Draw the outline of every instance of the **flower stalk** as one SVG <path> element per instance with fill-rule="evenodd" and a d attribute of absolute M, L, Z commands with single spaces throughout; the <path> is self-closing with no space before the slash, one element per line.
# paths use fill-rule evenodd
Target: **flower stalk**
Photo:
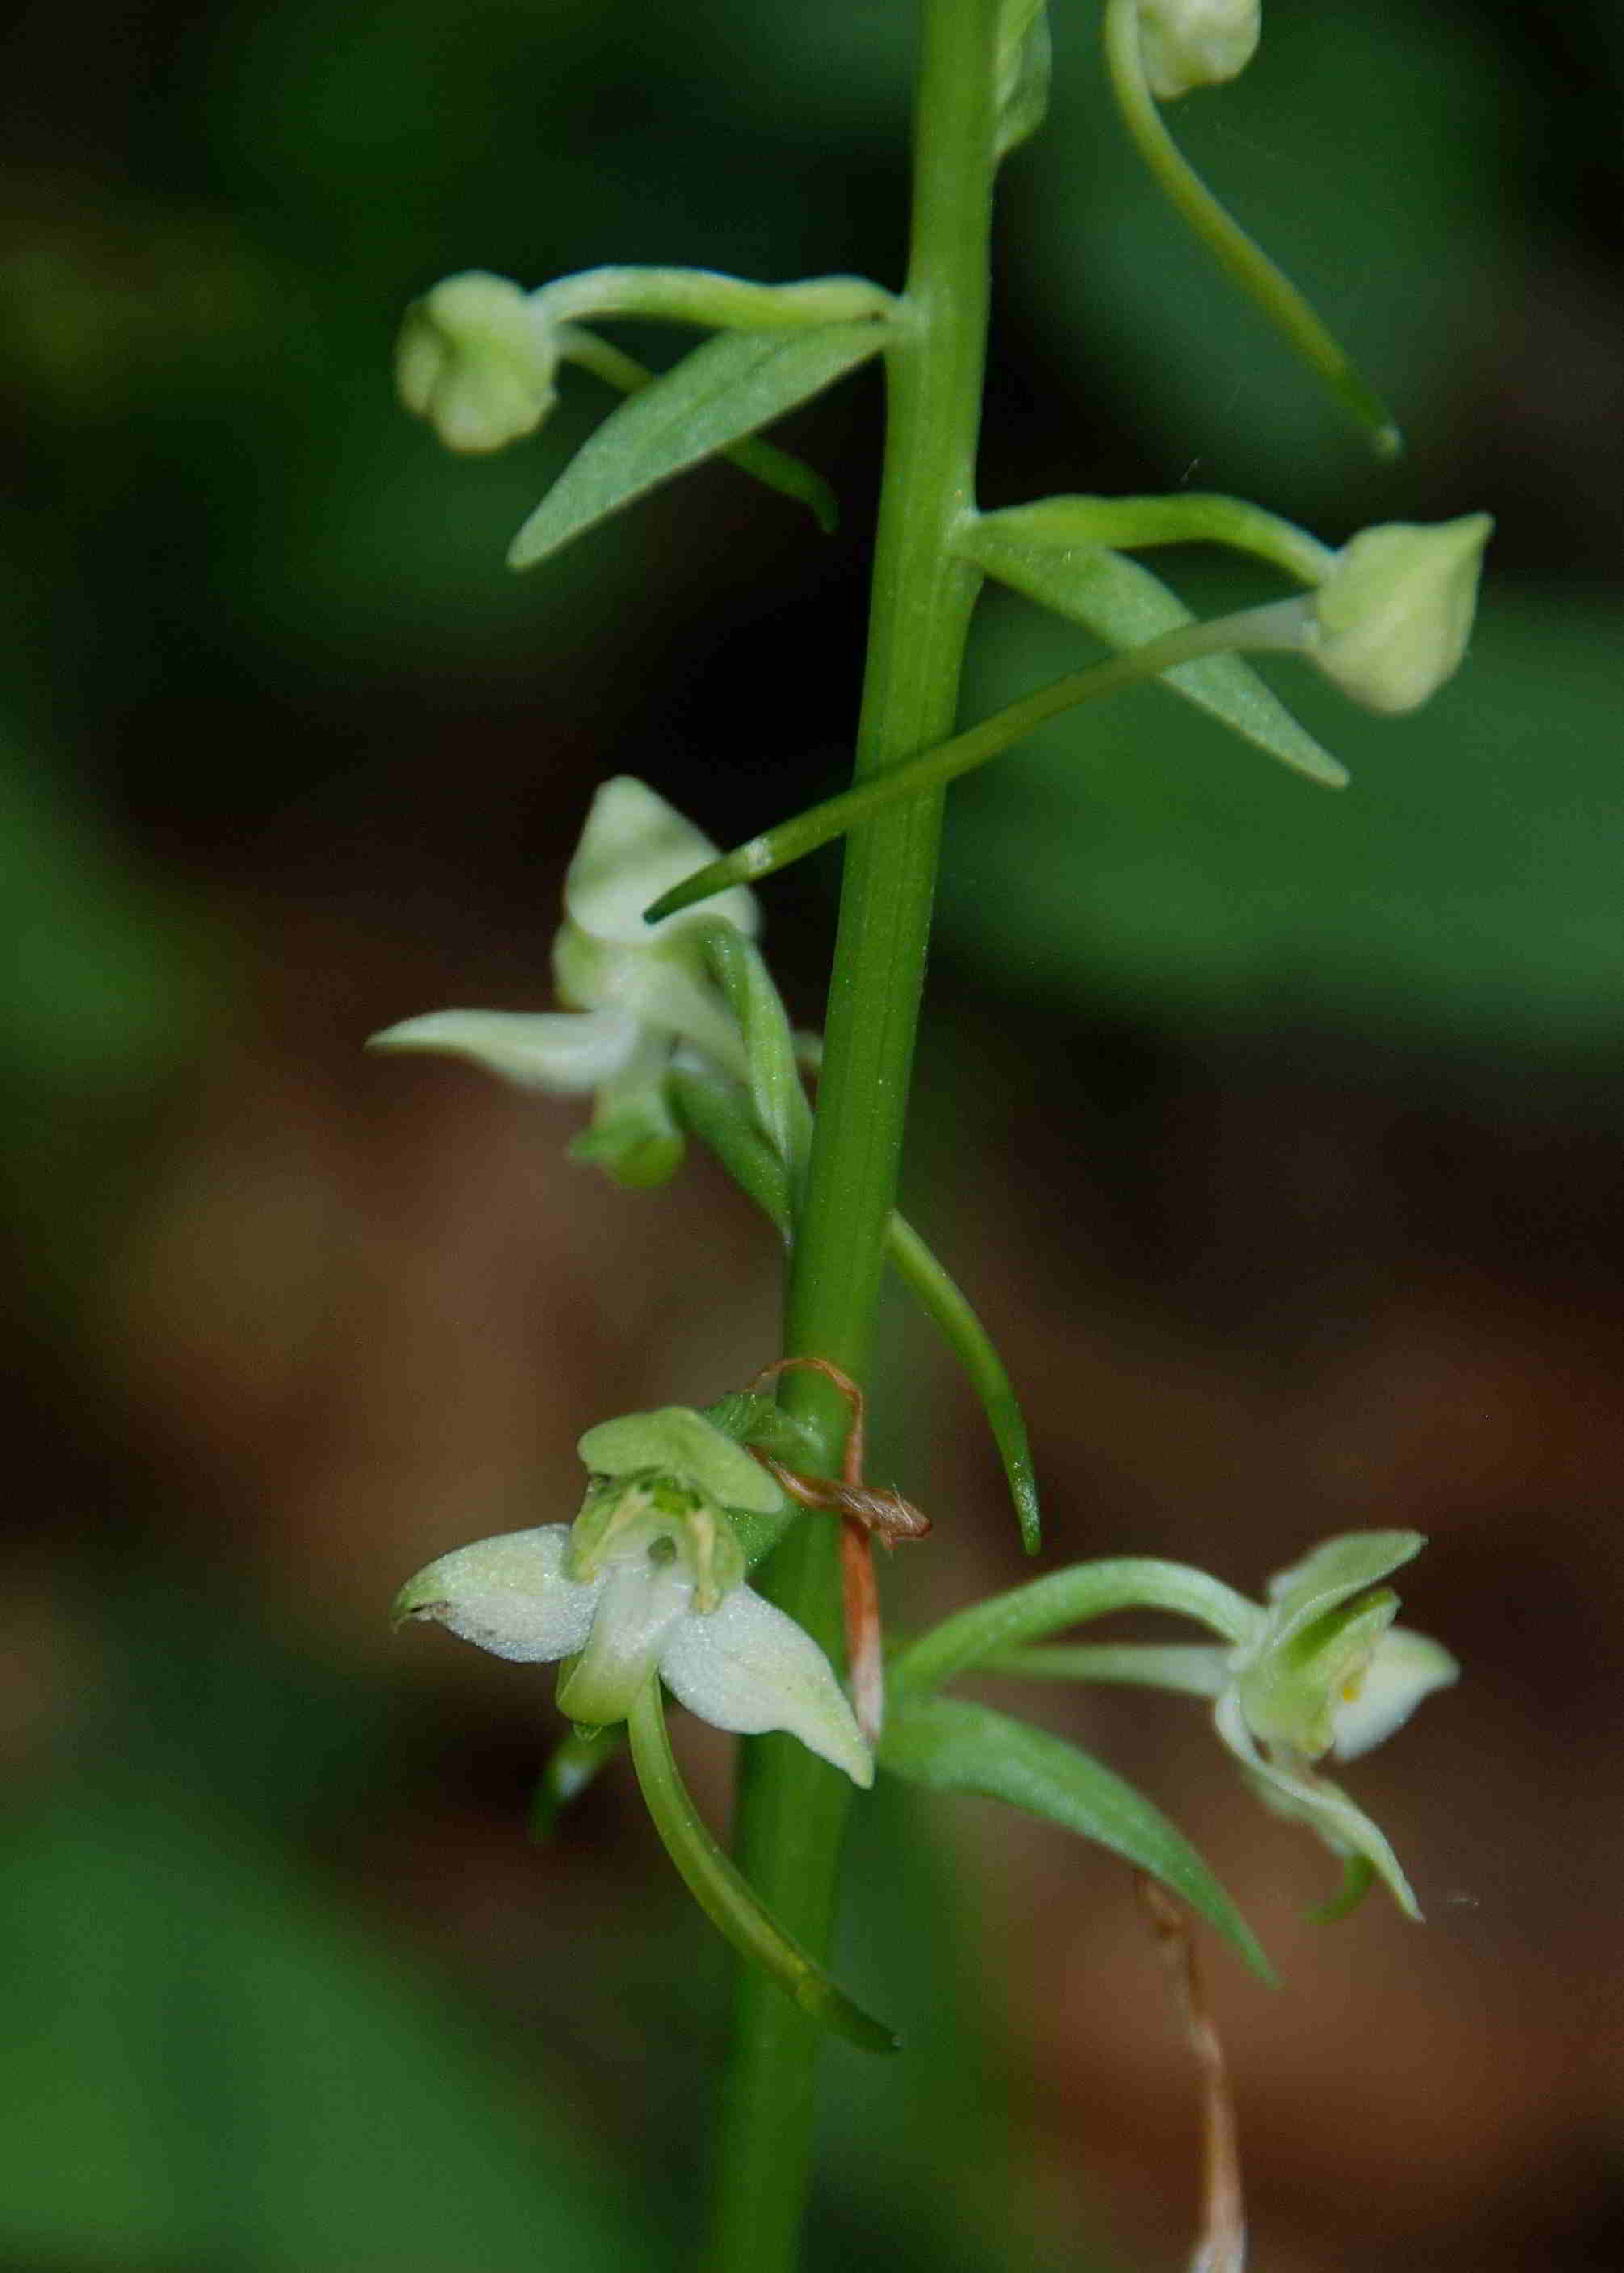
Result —
<path fill-rule="evenodd" d="M 906 288 L 884 354 L 889 417 L 856 773 L 872 776 L 951 733 L 978 573 L 952 543 L 959 517 L 972 503 L 986 339 L 989 245 L 996 153 L 997 0 L 925 0 L 917 86 L 911 241 Z M 867 1373 L 896 1185 L 940 837 L 941 796 L 901 802 L 853 834 L 848 845 L 814 1141 L 786 1305 L 786 1352 L 826 1358 L 860 1382 Z M 816 2029 L 752 1969 L 741 1969 L 720 2120 L 709 2266 L 714 2273 L 789 2273 L 793 2266 L 810 2166 Z M 735 1845 L 739 1864 L 763 1903 L 817 1957 L 829 1948 L 847 1799 L 845 1782 L 795 1748 L 770 1739 L 752 1746 L 742 1773 Z M 838 1537 L 832 1526 L 800 1524 L 763 1575 L 763 1590 L 826 1647 L 835 1646 L 841 1621 Z M 796 1372 L 785 1382 L 785 1402 L 820 1433 L 825 1473 L 838 1475 L 847 1413 L 837 1391 L 813 1372 Z"/>

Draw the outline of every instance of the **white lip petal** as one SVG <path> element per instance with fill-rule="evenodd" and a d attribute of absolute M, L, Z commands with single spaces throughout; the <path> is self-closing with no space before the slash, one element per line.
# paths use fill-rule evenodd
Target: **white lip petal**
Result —
<path fill-rule="evenodd" d="M 644 1025 L 695 1045 L 739 1079 L 748 1079 L 748 1061 L 738 1023 L 722 995 L 668 956 L 657 954 L 622 957 L 623 969 L 617 975 L 615 1000 L 635 1013 Z"/>
<path fill-rule="evenodd" d="M 631 1559 L 607 1566 L 586 1651 L 559 1687 L 559 1708 L 579 1722 L 604 1725 L 625 1719 L 665 1647 L 668 1634 L 688 1622 L 695 1588 L 676 1565 L 656 1566 L 643 1552 Z"/>
<path fill-rule="evenodd" d="M 634 1011 L 622 1008 L 605 1008 L 586 1012 L 525 1014 L 472 1009 L 447 1009 L 408 1019 L 370 1038 L 370 1049 L 433 1052 L 460 1056 L 526 1090 L 571 1094 L 590 1091 L 615 1077 L 628 1063 L 639 1040 L 640 1023 Z"/>
<path fill-rule="evenodd" d="M 1332 1751 L 1339 1760 L 1352 1760 L 1374 1747 L 1402 1724 L 1427 1694 L 1458 1679 L 1460 1668 L 1449 1652 L 1426 1636 L 1395 1626 L 1380 1638 L 1354 1698 L 1339 1702 L 1334 1711 Z"/>
<path fill-rule="evenodd" d="M 569 1527 L 555 1525 L 496 1536 L 452 1551 L 427 1566 L 402 1587 L 394 1604 L 394 1620 L 432 1620 L 491 1654 L 516 1662 L 553 1662 L 583 1648 L 589 1639 L 603 1582 L 577 1582 L 563 1573 Z"/>
<path fill-rule="evenodd" d="M 801 1627 L 748 1587 L 741 1586 L 730 1592 L 713 1613 L 688 1617 L 676 1628 L 661 1660 L 660 1674 L 674 1696 L 697 1715 L 726 1730 L 747 1735 L 778 1730 L 792 1734 L 865 1789 L 873 1782 L 873 1759 L 824 1654 Z"/>
<path fill-rule="evenodd" d="M 717 896 L 691 915 L 679 916 L 651 927 L 643 922 L 643 910 L 654 899 L 718 856 L 718 847 L 643 783 L 630 776 L 616 776 L 603 784 L 596 795 L 565 882 L 565 904 L 570 919 L 583 931 L 599 940 L 642 947 L 699 917 L 721 918 L 753 937 L 759 919 L 753 895 L 741 887 Z"/>

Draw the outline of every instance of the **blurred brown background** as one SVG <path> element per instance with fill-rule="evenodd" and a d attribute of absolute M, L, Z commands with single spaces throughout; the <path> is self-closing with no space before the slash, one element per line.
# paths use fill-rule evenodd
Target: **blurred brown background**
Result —
<path fill-rule="evenodd" d="M 508 579 L 504 545 L 598 408 L 585 378 L 541 440 L 485 463 L 454 462 L 392 404 L 389 350 L 402 304 L 447 270 L 480 265 L 530 281 L 611 259 L 898 276 L 910 11 L 706 0 L 675 15 L 610 0 L 342 11 L 266 0 L 252 9 L 26 10 L 13 38 L 0 229 L 0 537 L 10 564 L 0 730 L 12 1500 L 3 1684 L 14 1794 L 0 1889 L 14 1975 L 0 2079 L 0 2263 L 26 2271 L 674 2265 L 694 2232 L 726 1969 L 615 1772 L 543 1852 L 521 1821 L 552 1718 L 548 1682 L 382 1620 L 399 1579 L 448 1544 L 572 1512 L 577 1434 L 607 1413 L 719 1394 L 776 1351 L 774 1255 L 741 1199 L 700 1161 L 667 1193 L 628 1197 L 561 1159 L 575 1110 L 515 1099 L 453 1065 L 365 1059 L 370 1031 L 447 1002 L 540 1006 L 561 870 L 595 782 L 635 771 L 731 842 L 838 778 L 856 702 L 877 392 L 866 376 L 801 417 L 791 439 L 838 481 L 846 521 L 829 542 L 723 468 L 692 477 L 580 544 L 560 574 Z M 1618 652 L 1624 310 L 1617 257 L 1617 11 L 1273 1 L 1258 64 L 1176 121 L 1186 146 L 1399 405 L 1410 455 L 1378 471 L 1158 206 L 1100 101 L 1091 6 L 1058 4 L 1051 123 L 1008 171 L 982 499 L 1190 484 L 1253 494 L 1336 539 L 1369 521 L 1493 510 L 1492 586 L 1469 672 L 1413 723 L 1355 719 L 1282 672 L 1276 682 L 1357 776 L 1326 798 L 1147 691 L 956 790 L 906 1203 L 983 1307 L 1029 1402 L 1055 1559 L 1138 1549 L 1201 1562 L 1248 1589 L 1322 1534 L 1365 1523 L 1427 1530 L 1405 1614 L 1462 1655 L 1467 1678 L 1350 1778 L 1410 1865 L 1430 1921 L 1306 1925 L 1325 1858 L 1244 1799 L 1193 1707 L 1118 1694 L 1020 1699 L 1147 1785 L 1238 1894 L 1287 1979 L 1271 1994 L 1209 1953 L 1237 2079 L 1258 2265 L 1272 2273 L 1579 2273 L 1624 2262 L 1616 1711 L 1624 1080 Z M 1158 2268 L 1182 2263 L 1194 2183 L 1194 2094 L 1154 1954 L 1116 1865 L 978 1803 L 919 1808 L 887 1792 L 861 1818 L 846 1968 L 916 2048 L 901 2065 L 833 2052 L 812 2265 Z M 898 1617 L 915 1622 L 1023 1574 L 980 1416 L 924 1330 L 897 1312 L 873 1463 L 936 1515 L 931 1543 L 894 1573 Z M 769 943 L 799 1017 L 818 1020 L 835 876 L 826 863 L 768 888 Z M 1086 643 L 1010 604 L 988 605 L 967 697 L 972 714 L 1081 658 Z M 1168 572 L 1199 607 L 1261 587 L 1175 555 Z M 726 1810 L 721 1740 L 681 1730 L 695 1784 Z"/>

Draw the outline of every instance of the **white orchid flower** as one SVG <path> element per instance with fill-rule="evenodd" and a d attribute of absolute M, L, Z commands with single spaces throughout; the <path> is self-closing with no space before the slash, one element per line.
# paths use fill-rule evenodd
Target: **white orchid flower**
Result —
<path fill-rule="evenodd" d="M 406 1584 L 394 1603 L 394 1620 L 431 1620 L 499 1656 L 528 1662 L 572 1660 L 558 1686 L 559 1707 L 578 1724 L 601 1725 L 626 1719 L 648 1680 L 657 1675 L 680 1702 L 715 1726 L 741 1734 L 787 1731 L 866 1789 L 873 1780 L 873 1759 L 825 1654 L 801 1628 L 744 1583 L 744 1556 L 728 1514 L 775 1515 L 786 1506 L 781 1488 L 762 1466 L 697 1412 L 673 1407 L 603 1423 L 582 1437 L 580 1450 L 593 1479 L 575 1525 L 553 1524 L 482 1541 L 440 1557 Z"/>
<path fill-rule="evenodd" d="M 566 919 L 553 943 L 554 979 L 562 1012 L 521 1013 L 455 1009 L 411 1017 L 371 1038 L 370 1048 L 447 1053 L 462 1057 L 521 1088 L 554 1094 L 596 1093 L 592 1128 L 571 1149 L 574 1157 L 596 1160 L 627 1184 L 660 1183 L 675 1172 L 683 1146 L 664 1093 L 674 1049 L 684 1043 L 731 1076 L 748 1079 L 748 1062 L 737 1020 L 704 966 L 704 927 L 719 920 L 750 938 L 759 927 L 756 901 L 748 889 L 733 888 L 700 908 L 644 924 L 642 911 L 664 892 L 718 855 L 716 847 L 658 795 L 635 778 L 620 776 L 604 784 L 595 797 L 564 885 Z"/>
<path fill-rule="evenodd" d="M 1327 1542 L 1270 1582 L 1268 1603 L 1253 1636 L 1229 1654 L 1227 1682 L 1214 1708 L 1217 1729 L 1261 1797 L 1276 1812 L 1309 1824 L 1337 1854 L 1359 1860 L 1384 1880 L 1407 1915 L 1420 1917 L 1413 1892 L 1384 1834 L 1338 1787 L 1318 1775 L 1312 1764 L 1328 1753 L 1339 1759 L 1356 1759 L 1402 1724 L 1426 1694 L 1455 1680 L 1460 1669 L 1449 1653 L 1427 1638 L 1392 1624 L 1398 1600 L 1390 1589 L 1373 1586 L 1418 1552 L 1425 1541 L 1417 1533 L 1397 1531 L 1350 1534 Z"/>

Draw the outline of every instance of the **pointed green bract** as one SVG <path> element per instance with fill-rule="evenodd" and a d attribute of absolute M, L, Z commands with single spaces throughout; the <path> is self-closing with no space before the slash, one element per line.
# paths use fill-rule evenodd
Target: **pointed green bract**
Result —
<path fill-rule="evenodd" d="M 773 1224 L 786 1244 L 792 1231 L 788 1173 L 783 1161 L 761 1130 L 749 1094 L 742 1084 L 711 1069 L 677 1061 L 667 1084 L 673 1106 L 683 1128 L 708 1147 L 728 1175 Z"/>
<path fill-rule="evenodd" d="M 718 454 L 764 486 L 805 506 L 825 535 L 834 533 L 839 522 L 838 501 L 831 486 L 814 468 L 775 446 L 748 439 Z M 659 375 L 601 337 L 577 326 L 560 326 L 556 343 L 561 358 L 588 369 L 623 395 L 635 394 L 656 381 Z"/>
<path fill-rule="evenodd" d="M 996 1798 L 1059 1825 L 1109 1849 L 1163 1883 L 1227 1938 L 1253 1969 L 1267 1980 L 1274 1977 L 1267 1960 L 1236 1907 L 1194 1848 L 1151 1802 L 1096 1760 L 1050 1734 L 983 1707 L 958 1699 L 914 1698 L 901 1702 L 889 1719 L 879 1757 L 882 1768 L 923 1789 Z"/>
<path fill-rule="evenodd" d="M 996 121 L 995 145 L 1000 161 L 1038 131 L 1047 112 L 1052 71 L 1052 52 L 1046 0 L 1001 0 L 997 34 L 996 101 Z"/>
<path fill-rule="evenodd" d="M 966 548 L 989 575 L 1064 617 L 1084 625 L 1120 652 L 1194 622 L 1192 612 L 1147 568 L 1101 544 L 1081 545 L 1062 535 L 1059 542 L 1011 527 L 1011 515 L 982 520 L 966 537 Z M 1236 656 L 1228 654 L 1187 663 L 1163 672 L 1157 680 L 1270 754 L 1324 786 L 1340 788 L 1348 784 L 1348 772 L 1294 717 L 1252 668 Z"/>
<path fill-rule="evenodd" d="M 695 349 L 671 371 L 624 401 L 582 447 L 516 536 L 508 556 L 517 571 L 536 566 L 573 538 L 669 478 L 733 445 L 816 394 L 880 350 L 885 341 L 885 327 L 874 320 L 793 332 L 727 334 Z"/>
<path fill-rule="evenodd" d="M 733 927 L 722 924 L 705 933 L 705 950 L 713 974 L 728 1000 L 743 1041 L 752 1101 L 763 1131 L 788 1171 L 792 1192 L 800 1186 L 811 1145 L 812 1117 L 796 1056 L 793 1039 L 782 1001 L 759 950 Z"/>
<path fill-rule="evenodd" d="M 1036 1554 L 1041 1549 L 1041 1518 L 1037 1484 L 1026 1423 L 1016 1391 L 994 1341 L 966 1296 L 918 1234 L 894 1211 L 887 1227 L 887 1256 L 906 1285 L 947 1340 L 980 1399 L 994 1437 L 1015 1509 L 1026 1553 Z"/>

